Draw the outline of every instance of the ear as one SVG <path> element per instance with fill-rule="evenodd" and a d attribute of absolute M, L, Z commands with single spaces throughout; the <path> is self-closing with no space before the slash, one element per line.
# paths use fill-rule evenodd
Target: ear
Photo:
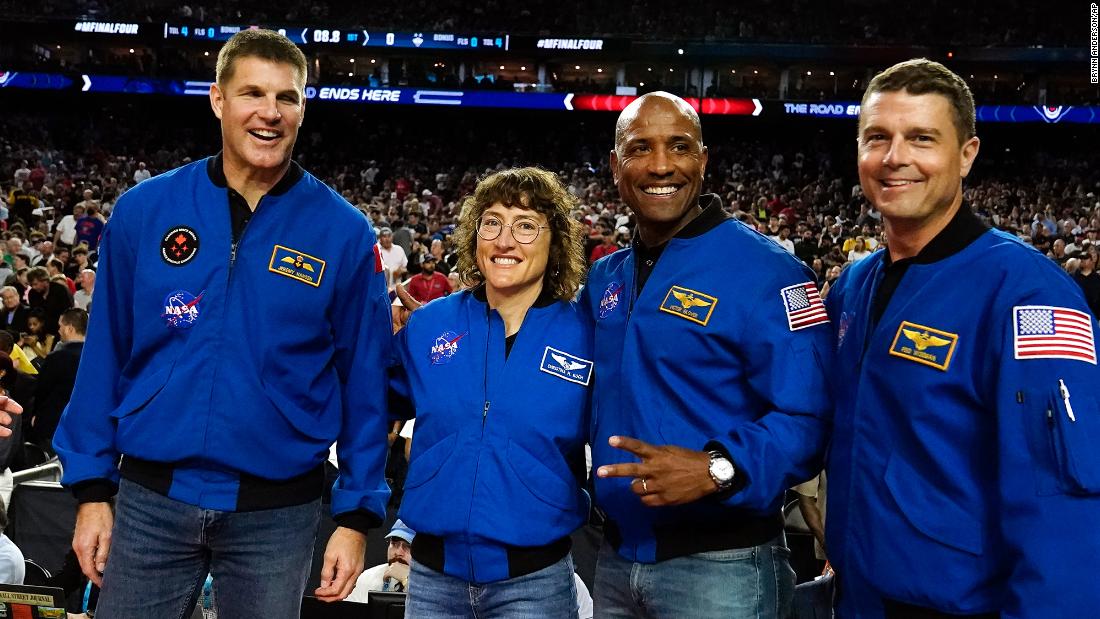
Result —
<path fill-rule="evenodd" d="M 960 169 L 960 176 L 965 179 L 969 173 L 974 162 L 978 154 L 980 145 L 979 137 L 975 136 L 969 139 L 961 146 Z"/>
<path fill-rule="evenodd" d="M 220 120 L 222 119 L 222 108 L 224 101 L 224 96 L 217 83 L 216 82 L 211 84 L 209 96 L 211 107 L 216 117 Z"/>
<path fill-rule="evenodd" d="M 617 156 L 616 152 L 613 148 L 610 152 L 609 160 L 609 164 L 613 177 L 613 182 L 617 184 L 619 181 L 619 175 L 618 171 L 619 165 Z"/>

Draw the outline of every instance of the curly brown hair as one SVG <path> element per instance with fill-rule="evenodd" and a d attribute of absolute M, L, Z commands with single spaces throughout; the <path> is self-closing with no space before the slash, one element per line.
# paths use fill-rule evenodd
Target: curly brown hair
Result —
<path fill-rule="evenodd" d="M 579 202 L 566 189 L 556 175 L 538 167 L 524 167 L 503 170 L 482 178 L 472 194 L 464 199 L 455 232 L 455 245 L 458 256 L 457 270 L 464 281 L 475 286 L 485 282 L 476 262 L 477 229 L 482 213 L 493 205 L 499 203 L 505 206 L 534 210 L 546 216 L 551 232 L 549 255 L 543 281 L 544 290 L 548 290 L 557 300 L 572 301 L 583 282 L 586 273 L 583 226 L 570 215 Z"/>

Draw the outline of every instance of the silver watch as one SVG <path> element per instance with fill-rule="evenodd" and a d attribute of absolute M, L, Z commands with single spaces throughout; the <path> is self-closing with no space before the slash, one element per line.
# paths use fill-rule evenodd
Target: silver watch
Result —
<path fill-rule="evenodd" d="M 709 472 L 710 476 L 721 492 L 731 487 L 733 481 L 735 476 L 735 468 L 731 462 L 720 451 L 708 451 L 710 457 Z"/>

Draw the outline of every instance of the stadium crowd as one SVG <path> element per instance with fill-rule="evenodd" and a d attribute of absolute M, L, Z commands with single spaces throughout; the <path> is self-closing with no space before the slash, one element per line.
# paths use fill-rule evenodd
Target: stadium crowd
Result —
<path fill-rule="evenodd" d="M 514 165 L 536 164 L 556 172 L 582 205 L 575 215 L 588 229 L 587 255 L 594 259 L 629 244 L 634 221 L 614 189 L 599 136 L 592 137 L 587 120 L 548 120 L 548 129 L 536 136 L 442 119 L 417 128 L 401 122 L 378 123 L 330 108 L 316 126 L 306 125 L 297 158 L 371 219 L 376 231 L 386 231 L 403 256 L 391 282 L 419 273 L 424 256 L 435 255 L 437 272 L 446 277 L 456 265 L 451 238 L 460 203 L 482 175 Z M 204 130 L 180 126 L 167 129 L 143 122 L 129 127 L 112 124 L 119 118 L 144 114 L 138 107 L 108 108 L 92 121 L 70 126 L 64 120 L 15 114 L 0 122 L 0 183 L 6 203 L 0 215 L 4 231 L 4 259 L 11 267 L 12 282 L 23 295 L 29 268 L 41 264 L 74 295 L 88 278 L 81 273 L 94 266 L 97 237 L 119 195 L 140 181 L 206 155 Z M 849 163 L 852 157 L 844 131 L 820 130 L 802 143 L 793 140 L 799 129 L 787 130 L 782 141 L 720 125 L 712 142 L 705 190 L 721 194 L 729 210 L 803 259 L 823 282 L 833 280 L 841 267 L 879 247 L 883 237 L 879 215 L 867 206 Z M 966 199 L 987 223 L 1015 234 L 1072 270 L 1084 255 L 1094 251 L 1100 229 L 1100 180 L 1095 155 L 1085 150 L 1062 157 L 1017 152 L 1031 137 L 1012 138 L 1012 132 L 989 126 L 1000 152 L 990 152 L 965 185 Z M 357 123 L 353 131 L 335 135 L 324 126 Z M 460 143 L 480 144 L 474 152 L 448 147 Z M 1011 170 L 1028 169 L 1026 178 Z"/>

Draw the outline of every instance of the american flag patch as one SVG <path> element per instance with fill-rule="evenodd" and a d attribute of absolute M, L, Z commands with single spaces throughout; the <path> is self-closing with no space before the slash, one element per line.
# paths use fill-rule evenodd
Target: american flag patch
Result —
<path fill-rule="evenodd" d="M 1015 359 L 1057 358 L 1086 361 L 1095 365 L 1097 362 L 1091 315 L 1077 310 L 1062 307 L 1046 306 L 1017 306 L 1013 308 Z"/>
<path fill-rule="evenodd" d="M 781 294 L 790 330 L 794 331 L 822 323 L 828 323 L 828 316 L 817 287 L 813 281 L 781 289 Z"/>

